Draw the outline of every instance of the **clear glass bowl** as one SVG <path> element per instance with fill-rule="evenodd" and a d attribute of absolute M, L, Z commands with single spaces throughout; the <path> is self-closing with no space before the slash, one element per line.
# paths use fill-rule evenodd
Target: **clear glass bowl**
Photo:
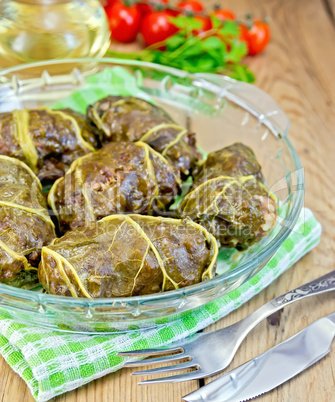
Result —
<path fill-rule="evenodd" d="M 177 70 L 157 65 L 135 61 L 104 58 L 106 59 L 80 59 L 43 62 L 23 65 L 0 71 L 0 111 L 40 106 L 51 106 L 84 85 L 87 78 L 107 68 L 121 66 L 133 75 L 139 89 L 169 112 L 176 121 L 196 132 L 200 147 L 207 152 L 241 141 L 253 148 L 261 164 L 266 181 L 272 192 L 276 194 L 280 202 L 280 215 L 273 231 L 256 246 L 243 253 L 237 253 L 238 257 L 231 266 L 219 266 L 219 275 L 211 280 L 177 290 L 145 296 L 94 300 L 47 295 L 39 292 L 14 288 L 0 283 L 0 307 L 9 311 L 17 321 L 63 331 L 74 331 L 78 333 L 111 333 L 158 326 L 189 313 L 237 288 L 262 269 L 288 236 L 294 225 L 302 208 L 304 193 L 304 176 L 298 156 L 287 136 L 289 121 L 285 114 L 271 97 L 254 86 L 236 81 L 226 77 L 208 74 L 190 74 Z"/>

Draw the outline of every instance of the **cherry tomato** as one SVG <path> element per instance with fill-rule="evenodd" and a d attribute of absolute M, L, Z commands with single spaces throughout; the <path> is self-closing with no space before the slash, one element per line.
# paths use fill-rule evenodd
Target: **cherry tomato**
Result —
<path fill-rule="evenodd" d="M 204 7 L 202 3 L 196 0 L 184 0 L 177 3 L 176 6 L 188 12 L 194 13 L 201 12 L 204 10 Z"/>
<path fill-rule="evenodd" d="M 120 42 L 125 43 L 129 43 L 134 41 L 139 31 L 141 15 L 139 11 L 136 6 L 132 6 L 128 7 L 118 0 L 108 11 L 107 15 L 108 15 L 112 38 Z"/>
<path fill-rule="evenodd" d="M 193 31 L 192 30 L 193 34 L 198 35 L 202 33 L 211 29 L 212 27 L 212 23 L 210 19 L 202 16 L 194 16 L 193 18 L 198 21 L 202 24 L 201 28 L 197 29 Z"/>
<path fill-rule="evenodd" d="M 113 5 L 115 1 L 113 0 L 100 0 L 101 3 L 104 8 L 105 8 L 112 5 L 112 3 Z"/>
<path fill-rule="evenodd" d="M 251 28 L 249 28 L 245 25 L 240 25 L 240 39 L 246 42 L 248 47 L 248 55 L 256 55 L 262 52 L 266 47 L 270 40 L 270 29 L 268 23 L 262 21 L 257 19 L 255 19 Z"/>
<path fill-rule="evenodd" d="M 230 10 L 226 9 L 215 9 L 212 14 L 222 21 L 229 20 L 235 20 L 236 18 L 235 14 Z"/>
<path fill-rule="evenodd" d="M 106 0 L 102 1 L 102 4 L 104 8 L 107 15 L 108 17 L 110 14 L 110 10 L 112 7 L 118 0 Z"/>
<path fill-rule="evenodd" d="M 156 8 L 154 7 L 158 7 L 161 5 L 168 4 L 169 2 L 169 0 L 141 0 L 141 2 L 137 3 L 136 7 L 140 10 L 142 17 L 154 11 L 156 11 Z M 155 4 L 149 4 L 151 3 L 157 3 Z"/>
<path fill-rule="evenodd" d="M 146 46 L 149 46 L 159 42 L 163 41 L 178 31 L 178 28 L 169 21 L 171 16 L 165 11 L 160 11 L 156 12 L 153 12 L 145 16 L 142 22 L 141 27 L 141 33 L 143 37 Z"/>

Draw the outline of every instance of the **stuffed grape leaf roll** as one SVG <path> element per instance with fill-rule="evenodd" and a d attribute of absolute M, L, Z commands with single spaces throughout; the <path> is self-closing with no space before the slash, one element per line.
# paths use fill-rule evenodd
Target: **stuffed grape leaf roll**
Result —
<path fill-rule="evenodd" d="M 142 295 L 177 289 L 213 278 L 215 272 L 218 249 L 216 239 L 202 227 L 188 219 L 184 220 L 130 214 L 108 216 L 97 222 L 67 233 L 42 250 L 42 258 L 39 267 L 39 280 L 48 293 L 66 296 L 94 298 L 109 297 L 124 297 Z"/>
<path fill-rule="evenodd" d="M 241 143 L 209 154 L 207 159 L 195 176 L 193 188 L 184 198 L 180 207 L 180 215 L 189 217 L 206 228 L 211 233 L 215 236 L 222 246 L 240 249 L 245 249 L 265 236 L 274 225 L 276 220 L 276 201 L 263 182 L 263 178 L 260 167 L 252 150 Z"/>
<path fill-rule="evenodd" d="M 158 214 L 165 211 L 179 191 L 180 180 L 177 172 L 162 155 L 156 152 L 145 143 L 141 142 L 114 142 L 105 146 L 100 150 L 77 159 L 64 176 L 56 181 L 50 191 L 48 198 L 49 204 L 59 220 L 60 228 L 62 232 L 82 226 L 87 222 L 98 220 L 111 214 L 122 213 Z"/>
<path fill-rule="evenodd" d="M 42 246 L 49 244 L 55 237 L 54 226 L 46 207 L 46 202 L 42 194 L 40 182 L 27 165 L 17 159 L 0 155 L 0 277 L 0 282 L 15 286 L 23 286 L 28 287 L 37 283 L 37 268 L 39 263 Z"/>
<path fill-rule="evenodd" d="M 144 100 L 134 97 L 109 96 L 88 107 L 87 112 L 87 116 L 88 120 L 98 135 L 102 145 L 112 141 L 142 141 L 148 143 L 151 147 L 164 156 L 180 171 L 183 177 L 189 176 L 199 160 L 201 159 L 201 155 L 196 147 L 196 143 L 195 134 L 189 133 L 187 129 L 176 124 L 168 114 L 163 109 Z"/>
<path fill-rule="evenodd" d="M 45 108 L 33 109 L 15 110 L 11 112 L 0 113 L 0 154 L 17 158 L 26 163 L 38 176 L 42 180 L 50 181 L 61 177 L 75 159 L 95 150 L 96 146 L 96 141 L 95 136 L 90 130 L 84 116 L 69 109 L 59 110 L 53 110 Z"/>
<path fill-rule="evenodd" d="M 235 143 L 235 144 L 213 152 L 209 153 L 205 161 L 198 168 L 194 175 L 194 182 L 199 184 L 209 179 L 222 175 L 232 176 L 233 177 L 253 175 L 257 180 L 263 181 L 263 176 L 261 171 L 261 167 L 252 149 L 241 143 Z"/>

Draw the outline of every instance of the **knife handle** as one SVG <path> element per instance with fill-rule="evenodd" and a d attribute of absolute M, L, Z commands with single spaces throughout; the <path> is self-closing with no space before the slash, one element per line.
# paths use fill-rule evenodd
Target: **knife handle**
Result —
<path fill-rule="evenodd" d="M 324 293 L 330 291 L 335 290 L 335 269 L 327 274 L 312 281 L 302 285 L 279 296 L 273 299 L 248 316 L 246 317 L 236 324 L 236 329 L 239 328 L 240 340 L 239 344 L 250 331 L 264 319 L 287 305 L 304 298 L 318 294 Z"/>

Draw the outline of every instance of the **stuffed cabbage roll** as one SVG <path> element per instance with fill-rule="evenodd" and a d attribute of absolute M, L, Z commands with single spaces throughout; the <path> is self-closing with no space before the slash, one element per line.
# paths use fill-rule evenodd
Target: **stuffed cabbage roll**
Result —
<path fill-rule="evenodd" d="M 46 207 L 46 203 L 41 191 L 41 184 L 29 167 L 19 160 L 0 155 L 0 277 L 0 282 L 15 286 L 32 286 L 38 282 L 37 272 L 42 246 L 49 244 L 55 237 L 54 226 Z"/>
<path fill-rule="evenodd" d="M 75 229 L 90 221 L 95 221 L 111 214 L 120 213 L 132 213 L 155 214 L 163 213 L 173 200 L 179 189 L 180 180 L 178 174 L 164 157 L 142 142 L 115 142 L 107 145 L 98 151 L 77 159 L 64 176 L 55 182 L 49 193 L 48 201 L 59 221 L 61 231 L 64 232 L 70 229 Z"/>
<path fill-rule="evenodd" d="M 42 250 L 42 258 L 39 268 L 39 280 L 47 292 L 56 295 L 91 298 L 136 296 L 177 289 L 213 278 L 215 272 L 218 249 L 216 240 L 201 226 L 189 220 L 185 220 L 137 215 L 111 215 L 97 222 L 67 233 Z"/>
<path fill-rule="evenodd" d="M 134 97 L 109 96 L 88 107 L 87 114 L 88 120 L 95 129 L 102 145 L 112 141 L 142 141 L 148 143 L 151 147 L 164 156 L 176 167 L 178 168 L 184 177 L 190 175 L 197 162 L 202 158 L 196 147 L 196 143 L 195 134 L 189 133 L 187 129 L 176 124 L 168 114 L 162 109 L 144 100 Z"/>
<path fill-rule="evenodd" d="M 260 167 L 252 150 L 242 144 L 234 144 L 234 145 L 219 151 L 209 154 L 207 159 L 194 179 L 194 185 L 190 192 L 185 196 L 180 207 L 180 216 L 187 216 L 204 226 L 207 230 L 215 236 L 222 246 L 240 249 L 245 249 L 265 236 L 274 225 L 276 220 L 276 201 L 263 182 Z"/>
<path fill-rule="evenodd" d="M 84 155 L 95 150 L 96 146 L 96 141 L 95 136 L 90 130 L 84 116 L 69 109 L 59 110 L 44 109 L 35 109 L 15 110 L 11 112 L 0 113 L 0 154 L 20 159 L 28 165 L 38 176 L 42 180 L 54 180 L 63 175 L 73 161 L 80 156 Z"/>
<path fill-rule="evenodd" d="M 225 175 L 235 177 L 253 175 L 258 180 L 263 181 L 263 178 L 260 165 L 252 149 L 241 143 L 236 143 L 232 145 L 211 153 L 209 153 L 206 159 L 198 168 L 194 175 L 194 182 L 198 184 L 221 175 Z"/>

